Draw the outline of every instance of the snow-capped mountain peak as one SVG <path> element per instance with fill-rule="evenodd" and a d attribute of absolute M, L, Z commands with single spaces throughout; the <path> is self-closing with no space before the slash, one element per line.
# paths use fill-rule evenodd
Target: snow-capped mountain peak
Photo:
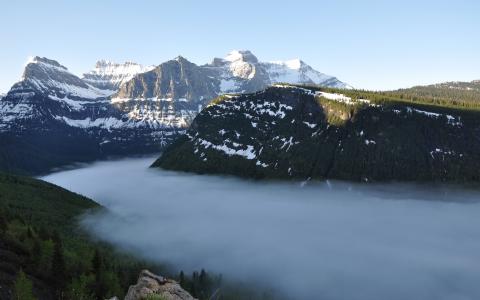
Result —
<path fill-rule="evenodd" d="M 274 61 L 270 63 L 286 66 L 284 67 L 286 67 L 293 70 L 298 70 L 302 68 L 302 67 L 306 65 L 301 59 L 297 58 L 296 58 L 294 59 L 293 59 L 285 61 Z"/>
<path fill-rule="evenodd" d="M 258 63 L 258 59 L 257 58 L 251 51 L 247 50 L 234 50 L 227 54 L 227 55 L 224 60 L 231 62 L 235 62 L 240 61 L 250 63 Z"/>
<path fill-rule="evenodd" d="M 128 61 L 124 63 L 117 63 L 107 60 L 98 60 L 94 69 L 83 75 L 83 80 L 95 87 L 107 91 L 110 95 L 117 91 L 122 84 L 132 79 L 135 75 L 152 70 L 155 66 L 144 66 L 134 62 Z"/>
<path fill-rule="evenodd" d="M 33 56 L 28 58 L 26 65 L 25 64 L 26 67 L 32 64 L 42 65 L 43 67 L 52 68 L 56 68 L 60 71 L 68 71 L 68 69 L 56 61 L 45 57 L 35 56 Z M 25 77 L 25 72 L 24 75 Z"/>
<path fill-rule="evenodd" d="M 69 72 L 68 69 L 56 61 L 43 57 L 36 56 L 29 59 L 25 67 L 21 80 L 12 87 L 11 92 L 22 93 L 26 91 L 31 92 L 38 92 L 44 94 L 62 98 L 67 97 L 93 99 L 107 96 L 104 92 L 91 86 L 75 75 Z"/>
<path fill-rule="evenodd" d="M 221 81 L 220 88 L 222 92 L 241 92 L 255 90 L 259 90 L 269 85 L 282 82 L 296 84 L 314 84 L 342 88 L 351 88 L 350 86 L 340 81 L 336 78 L 317 71 L 300 59 L 297 58 L 285 61 L 261 62 L 250 50 L 233 50 L 227 54 L 226 58 L 215 58 L 211 64 L 206 65 L 206 67 L 217 71 Z"/>
<path fill-rule="evenodd" d="M 342 88 L 351 88 L 351 86 L 340 81 L 335 77 L 317 71 L 299 58 L 283 61 L 274 61 L 264 64 L 265 67 L 270 77 L 271 83 L 289 83 L 314 84 Z"/>
<path fill-rule="evenodd" d="M 227 54 L 224 60 L 225 64 L 228 66 L 229 74 L 226 76 L 231 76 L 243 79 L 249 80 L 253 78 L 256 74 L 256 64 L 258 63 L 258 59 L 248 50 L 234 50 Z"/>

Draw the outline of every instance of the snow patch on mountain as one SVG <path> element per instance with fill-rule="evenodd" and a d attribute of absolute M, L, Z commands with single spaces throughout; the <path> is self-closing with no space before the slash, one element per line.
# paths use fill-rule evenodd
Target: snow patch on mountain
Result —
<path fill-rule="evenodd" d="M 233 50 L 226 56 L 225 61 L 229 62 L 228 68 L 233 76 L 244 79 L 252 79 L 255 75 L 256 68 L 255 64 L 258 63 L 258 59 L 248 50 L 243 51 Z"/>
<path fill-rule="evenodd" d="M 337 78 L 317 71 L 300 59 L 295 59 L 284 61 L 260 62 L 252 52 L 247 50 L 234 50 L 227 54 L 226 58 L 216 58 L 209 64 L 203 67 L 217 71 L 220 82 L 220 92 L 225 93 L 242 92 L 262 89 L 272 84 L 279 83 L 302 84 L 313 84 L 339 88 L 352 88 L 351 86 L 338 80 Z"/>
<path fill-rule="evenodd" d="M 87 73 L 83 74 L 83 80 L 91 85 L 103 90 L 110 94 L 115 93 L 122 84 L 132 79 L 136 74 L 147 72 L 155 68 L 155 66 L 144 66 L 133 62 L 117 63 L 106 60 L 99 60 L 96 64 L 94 69 Z"/>
<path fill-rule="evenodd" d="M 109 94 L 88 84 L 73 74 L 69 72 L 67 68 L 55 61 L 47 58 L 35 56 L 37 57 L 29 58 L 20 82 L 16 83 L 11 89 L 12 93 L 17 91 L 22 92 L 26 89 L 33 90 L 49 95 L 61 97 L 74 97 L 88 99 L 93 99 L 105 97 Z"/>

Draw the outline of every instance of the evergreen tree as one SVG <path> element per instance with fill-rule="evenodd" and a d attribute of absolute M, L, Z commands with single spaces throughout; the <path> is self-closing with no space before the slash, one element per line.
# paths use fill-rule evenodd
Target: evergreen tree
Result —
<path fill-rule="evenodd" d="M 65 286 L 66 282 L 66 269 L 64 256 L 63 251 L 62 243 L 60 238 L 58 234 L 54 234 L 54 250 L 52 259 L 51 274 L 52 283 L 53 283 L 58 294 L 61 294 Z"/>
<path fill-rule="evenodd" d="M 33 243 L 32 250 L 32 254 L 31 258 L 33 266 L 36 268 L 40 265 L 41 255 L 41 253 L 42 249 L 40 240 L 38 238 L 34 238 Z"/>
<path fill-rule="evenodd" d="M 46 228 L 42 226 L 39 231 L 38 233 L 39 237 L 43 240 L 48 240 L 50 238 L 50 234 L 46 229 Z"/>
<path fill-rule="evenodd" d="M 181 272 L 180 270 L 179 279 L 179 283 L 181 287 L 185 288 L 185 278 L 183 270 Z"/>
<path fill-rule="evenodd" d="M 74 278 L 70 284 L 68 285 L 67 292 L 67 298 L 69 299 L 82 300 L 90 300 L 95 299 L 95 297 L 90 289 L 91 283 L 93 279 L 92 275 L 86 276 L 88 275 L 82 275 L 77 278 Z"/>
<path fill-rule="evenodd" d="M 94 289 L 95 293 L 95 297 L 100 300 L 103 299 L 106 293 L 106 287 L 104 277 L 104 269 L 103 260 L 101 255 L 98 249 L 96 249 L 92 261 L 92 266 L 93 274 L 95 278 Z"/>
<path fill-rule="evenodd" d="M 30 226 L 28 226 L 27 232 L 27 236 L 29 239 L 33 238 L 33 234 L 32 230 Z"/>
<path fill-rule="evenodd" d="M 6 232 L 8 228 L 8 224 L 6 219 L 3 214 L 3 211 L 0 211 L 0 234 L 2 234 Z"/>
<path fill-rule="evenodd" d="M 13 299 L 16 300 L 36 300 L 36 299 L 33 294 L 33 285 L 32 283 L 27 277 L 23 270 L 20 270 L 15 281 L 14 286 L 14 292 Z"/>

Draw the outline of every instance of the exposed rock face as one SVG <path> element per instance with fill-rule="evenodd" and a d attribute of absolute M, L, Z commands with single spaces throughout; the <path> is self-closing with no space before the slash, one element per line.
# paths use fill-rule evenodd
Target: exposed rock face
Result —
<path fill-rule="evenodd" d="M 180 56 L 175 59 L 164 63 L 149 72 L 138 75 L 121 87 L 115 98 L 142 99 L 154 98 L 163 99 L 185 99 L 189 101 L 199 102 L 204 99 L 213 99 L 217 94 L 215 87 L 215 81 L 209 77 L 209 72 L 205 72 L 201 67 L 199 67 Z"/>
<path fill-rule="evenodd" d="M 159 295 L 162 299 L 169 300 L 196 300 L 176 282 L 172 280 L 156 275 L 147 270 L 143 270 L 140 275 L 137 284 L 130 287 L 126 296 L 125 295 L 125 300 L 141 300 L 146 299 L 147 296 L 152 294 Z"/>
<path fill-rule="evenodd" d="M 443 107 L 394 102 L 373 102 L 367 99 L 354 99 L 341 94 L 326 93 L 314 88 L 310 89 L 284 86 L 277 86 L 255 93 L 236 96 L 225 96 L 215 100 L 196 117 L 186 135 L 170 146 L 153 165 L 167 169 L 206 173 L 231 174 L 251 178 L 279 178 L 303 180 L 311 178 L 322 179 L 328 178 L 360 181 L 411 180 L 479 182 L 480 176 L 480 113 Z"/>

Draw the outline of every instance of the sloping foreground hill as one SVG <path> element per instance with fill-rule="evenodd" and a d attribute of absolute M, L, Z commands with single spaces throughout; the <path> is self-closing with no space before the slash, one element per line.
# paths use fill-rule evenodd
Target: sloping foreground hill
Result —
<path fill-rule="evenodd" d="M 325 89 L 278 85 L 257 93 L 222 97 L 214 101 L 196 117 L 186 135 L 171 145 L 152 166 L 168 169 L 204 173 L 216 173 L 231 174 L 249 178 L 320 179 L 329 178 L 362 181 L 403 180 L 476 182 L 480 181 L 480 114 L 478 110 L 455 107 L 455 102 L 442 105 L 427 104 L 418 99 L 404 99 L 382 93 Z"/>
<path fill-rule="evenodd" d="M 135 282 L 137 274 L 145 265 L 128 257 L 114 253 L 109 247 L 93 242 L 77 229 L 78 216 L 88 211 L 101 208 L 94 201 L 54 185 L 36 179 L 0 174 L 0 299 L 96 299 L 116 295 L 123 296 L 129 285 Z"/>
<path fill-rule="evenodd" d="M 176 276 L 160 265 L 142 261 L 132 256 L 115 251 L 109 246 L 93 240 L 77 227 L 78 218 L 85 213 L 102 209 L 100 205 L 89 199 L 49 183 L 31 178 L 0 174 L 0 300 L 62 299 L 81 300 L 109 299 L 116 295 L 120 299 L 139 300 L 149 291 L 168 297 L 170 293 L 174 293 L 179 297 L 190 300 L 188 292 L 196 299 L 213 299 L 211 295 L 221 295 L 221 299 L 263 299 L 260 294 L 248 287 L 222 284 L 220 276 L 213 276 L 203 270 L 194 272 L 190 276 L 182 272 Z M 179 280 L 179 285 L 167 278 L 147 276 L 140 271 L 147 268 Z M 158 299 L 153 296 L 147 299 Z"/>

